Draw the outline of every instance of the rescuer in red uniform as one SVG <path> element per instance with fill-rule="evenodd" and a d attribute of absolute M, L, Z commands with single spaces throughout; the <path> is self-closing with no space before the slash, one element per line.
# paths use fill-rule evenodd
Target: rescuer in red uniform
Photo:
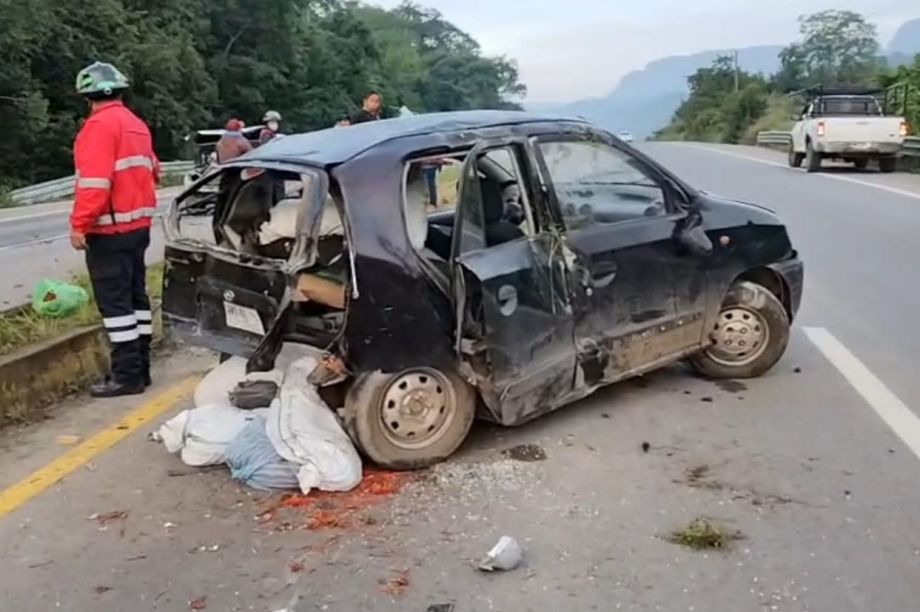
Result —
<path fill-rule="evenodd" d="M 159 163 L 154 153 L 149 127 L 121 103 L 121 95 L 130 86 L 126 77 L 111 64 L 97 62 L 80 71 L 76 79 L 76 91 L 88 100 L 91 111 L 74 143 L 76 178 L 74 207 L 70 218 L 72 247 L 86 252 L 86 262 L 96 299 L 111 346 L 111 374 L 91 387 L 91 394 L 96 397 L 113 397 L 143 393 L 150 384 L 150 343 L 152 335 L 152 317 L 145 285 L 145 253 L 150 241 L 150 229 L 157 205 L 155 186 L 159 179 Z"/>

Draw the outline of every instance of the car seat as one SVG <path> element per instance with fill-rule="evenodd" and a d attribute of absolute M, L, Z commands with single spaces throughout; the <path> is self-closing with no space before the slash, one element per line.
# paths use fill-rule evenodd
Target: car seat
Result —
<path fill-rule="evenodd" d="M 480 183 L 482 198 L 486 243 L 488 247 L 494 246 L 515 240 L 524 236 L 524 232 L 516 225 L 508 220 L 505 215 L 505 202 L 501 188 L 495 181 L 488 179 L 482 179 Z"/>

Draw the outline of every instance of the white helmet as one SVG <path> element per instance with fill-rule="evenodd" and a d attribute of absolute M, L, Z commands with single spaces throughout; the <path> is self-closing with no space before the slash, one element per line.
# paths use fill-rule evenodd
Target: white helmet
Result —
<path fill-rule="evenodd" d="M 270 110 L 265 113 L 263 118 L 263 122 L 275 121 L 280 122 L 282 118 L 281 114 L 274 110 Z"/>

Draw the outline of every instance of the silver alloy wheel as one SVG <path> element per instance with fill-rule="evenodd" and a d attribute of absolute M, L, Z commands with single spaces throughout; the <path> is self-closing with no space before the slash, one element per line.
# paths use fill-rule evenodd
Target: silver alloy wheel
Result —
<path fill-rule="evenodd" d="M 722 311 L 711 335 L 714 344 L 705 351 L 712 360 L 726 366 L 744 366 L 758 359 L 768 345 L 770 338 L 769 327 L 763 317 L 754 310 L 738 306 L 734 306 Z"/>
<path fill-rule="evenodd" d="M 442 437 L 449 428 L 456 414 L 456 400 L 452 386 L 448 378 L 435 369 L 429 368 L 414 368 L 396 376 L 382 394 L 379 407 L 384 433 L 388 441 L 397 447 L 408 450 L 423 448 L 432 444 Z"/>

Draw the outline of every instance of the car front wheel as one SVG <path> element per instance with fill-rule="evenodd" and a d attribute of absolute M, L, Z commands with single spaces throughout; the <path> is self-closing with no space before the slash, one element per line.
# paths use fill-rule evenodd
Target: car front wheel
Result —
<path fill-rule="evenodd" d="M 794 148 L 791 144 L 788 153 L 788 165 L 792 168 L 800 168 L 804 160 L 804 154 L 798 153 L 795 152 Z"/>
<path fill-rule="evenodd" d="M 367 457 L 382 467 L 401 470 L 423 468 L 444 460 L 457 450 L 469 433 L 475 414 L 477 396 L 474 389 L 455 373 L 427 367 L 418 367 L 395 373 L 372 372 L 359 375 L 347 393 L 345 401 L 345 423 L 350 435 Z"/>
<path fill-rule="evenodd" d="M 734 379 L 759 377 L 772 368 L 784 354 L 789 339 L 790 321 L 787 312 L 778 298 L 765 287 L 749 281 L 739 281 L 732 286 L 725 298 L 716 323 L 710 334 L 711 345 L 690 360 L 701 374 L 709 378 Z"/>

